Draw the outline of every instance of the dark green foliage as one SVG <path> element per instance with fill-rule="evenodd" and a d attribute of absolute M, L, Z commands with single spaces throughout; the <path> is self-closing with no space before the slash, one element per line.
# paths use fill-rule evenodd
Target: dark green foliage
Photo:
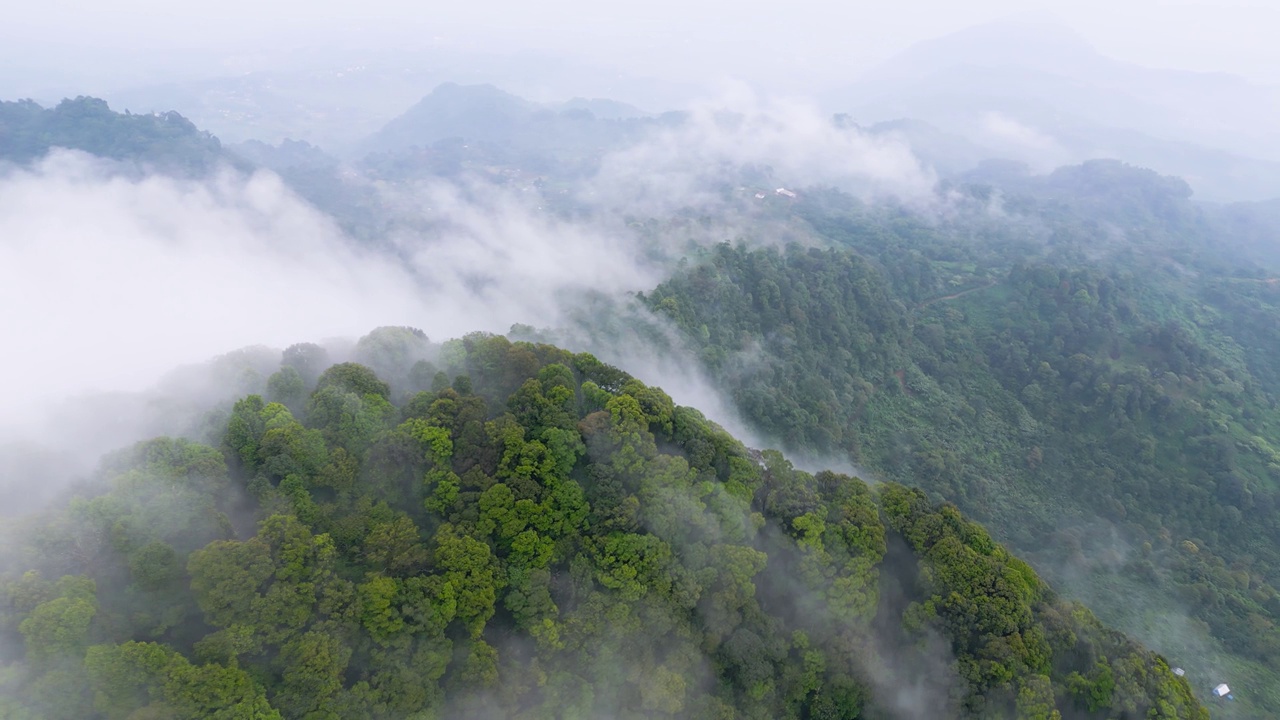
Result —
<path fill-rule="evenodd" d="M 1172 673 L 1164 661 L 1143 660 L 1144 652 L 1131 641 L 1103 630 L 1085 609 L 1060 602 L 1025 563 L 1011 556 L 979 526 L 964 519 L 953 506 L 932 507 L 923 492 L 887 484 L 880 489 L 881 502 L 889 522 L 917 552 L 925 569 L 924 600 L 908 607 L 904 615 L 909 629 L 916 632 L 932 626 L 950 639 L 962 676 L 969 681 L 970 694 L 965 702 L 973 711 L 981 711 L 1004 698 L 1015 698 L 1020 717 L 1027 717 L 1031 707 L 1047 707 L 1039 716 L 1047 718 L 1054 705 L 1054 689 L 1066 687 L 1077 708 L 1093 713 L 1111 708 L 1148 717 L 1208 718 L 1185 683 L 1174 682 Z M 1099 657 L 1087 680 L 1076 670 L 1067 671 L 1082 660 Z M 1116 696 L 1116 686 L 1141 688 L 1122 699 Z"/>
<path fill-rule="evenodd" d="M 397 412 L 389 402 L 390 387 L 368 368 L 356 363 L 344 363 L 330 367 L 321 375 L 307 405 L 306 417 L 309 425 L 320 429 L 328 443 L 339 445 L 354 457 L 363 457 L 380 433 L 388 428 Z"/>
<path fill-rule="evenodd" d="M 897 700 L 882 667 L 892 660 L 904 685 L 928 687 L 922 701 L 942 716 L 1047 717 L 1058 711 L 1094 717 L 1205 717 L 1182 682 L 1160 660 L 1053 594 L 1032 571 L 951 507 L 935 508 L 920 493 L 889 485 L 877 492 L 855 477 L 797 471 L 780 453 L 750 451 L 698 413 L 592 357 L 475 334 L 442 353 L 451 371 L 472 382 L 417 393 L 397 410 L 374 372 L 360 365 L 336 365 L 321 376 L 304 426 L 282 405 L 251 396 L 238 402 L 227 420 L 222 451 L 166 438 L 141 445 L 106 462 L 107 487 L 11 538 L 27 574 L 0 576 L 0 632 L 26 640 L 16 680 L 0 679 L 15 699 L 0 710 L 14 717 L 33 706 L 50 718 L 636 717 L 851 718 L 888 716 Z M 221 514 L 248 490 L 257 524 L 235 531 Z M 914 645 L 930 632 L 942 636 L 956 656 L 949 665 Z"/>
<path fill-rule="evenodd" d="M 738 406 L 768 429 L 777 429 L 789 447 L 856 452 L 859 446 L 859 436 L 849 420 L 866 405 L 877 385 L 884 384 L 904 365 L 904 343 L 910 336 L 907 316 L 902 306 L 890 302 L 883 281 L 857 256 L 830 250 L 790 248 L 783 254 L 772 251 L 751 252 L 722 245 L 715 249 L 706 263 L 656 289 L 648 298 L 650 306 L 700 337 L 706 364 L 720 375 L 752 378 L 734 393 Z M 756 350 L 766 347 L 779 349 L 762 358 Z"/>
<path fill-rule="evenodd" d="M 377 395 L 386 400 L 390 399 L 390 387 L 376 375 L 370 368 L 356 363 L 342 363 L 328 368 L 319 377 L 315 390 L 318 393 L 331 387 L 346 393 L 351 393 L 357 396 Z"/>
<path fill-rule="evenodd" d="M 1243 713 L 1280 714 L 1276 658 L 1280 657 L 1280 524 L 1280 425 L 1274 412 L 1280 393 L 1280 303 L 1274 258 L 1259 245 L 1260 228 L 1223 211 L 1201 209 L 1188 201 L 1186 183 L 1113 162 L 1095 162 L 1040 178 L 1006 179 L 996 215 L 991 187 L 955 186 L 953 216 L 932 221 L 895 207 L 869 208 L 840 193 L 813 190 L 795 207 L 826 247 L 755 250 L 726 244 L 713 248 L 642 298 L 652 310 L 673 320 L 748 419 L 791 452 L 836 453 L 891 480 L 922 487 L 984 523 L 1054 580 L 1100 603 L 1108 618 L 1134 629 L 1149 624 L 1148 605 L 1173 614 L 1191 610 L 1199 637 L 1219 643 L 1235 673 L 1249 667 L 1255 687 L 1238 706 Z M 811 500 L 786 492 L 775 500 L 792 515 Z M 1172 644 L 1193 654 L 1200 641 L 1177 637 Z M 1118 546 L 1128 558 L 1119 566 L 1108 559 Z M 1142 601 L 1119 600 L 1142 592 Z"/>

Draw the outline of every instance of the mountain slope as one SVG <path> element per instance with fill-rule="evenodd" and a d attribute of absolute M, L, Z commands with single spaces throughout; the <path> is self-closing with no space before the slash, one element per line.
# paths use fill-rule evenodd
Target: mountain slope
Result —
<path fill-rule="evenodd" d="M 1280 501 L 1280 424 L 1275 411 L 1280 379 L 1274 359 L 1280 304 L 1273 266 L 1259 265 L 1232 249 L 1255 246 L 1268 226 L 1264 206 L 1235 208 L 1235 214 L 1194 206 L 1185 182 L 1115 163 L 1097 161 L 1041 177 L 1004 174 L 1000 196 L 988 185 L 951 188 L 967 195 L 944 220 L 862 205 L 852 198 L 810 189 L 795 209 L 827 242 L 827 247 L 773 250 L 721 245 L 642 298 L 649 307 L 672 320 L 757 431 L 780 438 L 789 452 L 836 453 L 887 478 L 919 485 L 987 524 L 1057 584 L 1096 603 L 1102 615 L 1185 663 L 1200 689 L 1239 677 L 1239 717 L 1269 716 L 1280 710 L 1275 663 L 1280 656 L 1280 531 L 1274 511 Z"/>
<path fill-rule="evenodd" d="M 390 386 L 365 366 L 345 362 L 319 373 L 317 346 L 291 347 L 261 396 L 251 394 L 219 417 L 216 447 L 166 438 L 147 441 L 105 460 L 98 483 L 33 525 L 5 526 L 8 560 L 0 587 L 0 687 L 5 717 L 405 717 L 420 713 L 442 717 L 1112 717 L 1207 718 L 1165 661 L 1099 624 L 1086 609 L 1063 600 L 954 507 L 933 505 L 921 492 L 830 473 L 800 473 L 777 452 L 752 452 L 688 407 L 585 354 L 476 334 L 435 348 L 410 328 L 381 328 L 359 342 L 355 354 L 394 381 Z"/>

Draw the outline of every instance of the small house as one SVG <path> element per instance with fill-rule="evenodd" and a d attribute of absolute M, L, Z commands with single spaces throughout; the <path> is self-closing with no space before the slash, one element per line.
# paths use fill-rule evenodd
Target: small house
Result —
<path fill-rule="evenodd" d="M 1230 687 L 1224 683 L 1218 685 L 1214 688 L 1213 693 L 1216 698 L 1222 698 L 1227 697 L 1230 693 Z"/>

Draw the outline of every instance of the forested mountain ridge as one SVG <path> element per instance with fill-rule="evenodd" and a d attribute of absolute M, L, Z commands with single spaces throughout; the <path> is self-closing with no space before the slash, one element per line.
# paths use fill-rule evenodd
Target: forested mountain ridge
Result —
<path fill-rule="evenodd" d="M 219 140 L 175 112 L 136 115 L 112 111 L 104 100 L 88 97 L 64 100 L 52 108 L 45 108 L 30 100 L 0 101 L 0 159 L 18 163 L 27 163 L 42 157 L 55 147 L 78 150 L 107 159 L 135 164 L 141 169 L 189 175 L 205 175 L 220 163 L 233 162 L 232 158 L 224 153 Z"/>
<path fill-rule="evenodd" d="M 80 487 L 65 507 L 3 529 L 8 562 L 0 583 L 0 716 L 8 718 L 643 717 L 823 717 L 1207 718 L 1207 714 L 1165 661 L 1103 626 L 1083 607 L 1064 600 L 957 510 L 897 484 L 870 486 L 851 476 L 797 471 L 780 453 L 750 451 L 696 411 L 591 356 L 479 334 L 434 347 L 410 328 L 381 328 L 359 342 L 355 362 L 330 365 L 318 345 L 292 346 L 260 391 L 209 417 L 210 444 L 162 437 L 107 458 L 98 483 Z"/>
<path fill-rule="evenodd" d="M 1167 670 L 1138 671 L 1156 661 L 1059 600 L 1006 554 L 986 552 L 991 539 L 953 510 L 936 504 L 948 500 L 1023 558 L 1065 595 L 1084 600 L 1112 627 L 1119 627 L 1187 667 L 1190 686 L 1204 697 L 1213 684 L 1226 679 L 1238 690 L 1239 702 L 1219 708 L 1226 717 L 1269 717 L 1280 711 L 1275 659 L 1278 646 L 1275 512 L 1279 440 L 1274 412 L 1280 371 L 1272 359 L 1279 344 L 1275 263 L 1275 210 L 1267 204 L 1205 207 L 1189 200 L 1186 183 L 1111 161 L 1095 161 L 1038 177 L 1010 164 L 994 163 L 938 187 L 934 206 L 896 205 L 891 201 L 866 204 L 843 193 L 819 188 L 800 189 L 798 199 L 769 194 L 761 200 L 749 187 L 775 187 L 769 167 L 725 169 L 707 206 L 676 211 L 677 217 L 627 220 L 638 241 L 660 248 L 674 275 L 638 300 L 681 330 L 701 357 L 703 364 L 762 436 L 778 438 L 788 452 L 833 456 L 844 467 L 846 458 L 882 478 L 926 491 L 903 498 L 886 489 L 869 489 L 868 497 L 885 537 L 885 549 L 861 556 L 875 570 L 877 602 L 872 615 L 859 619 L 858 652 L 875 659 L 846 666 L 844 674 L 823 680 L 831 695 L 805 689 L 807 700 L 796 700 L 783 669 L 802 655 L 797 645 L 770 645 L 775 629 L 794 640 L 790 613 L 808 617 L 811 609 L 786 593 L 785 587 L 808 587 L 798 575 L 751 582 L 763 613 L 784 623 L 753 627 L 734 657 L 768 657 L 773 671 L 761 665 L 742 676 L 698 634 L 710 620 L 696 607 L 678 623 L 665 617 L 659 624 L 690 643 L 682 666 L 653 661 L 689 682 L 679 713 L 700 716 L 712 695 L 730 708 L 813 717 L 830 702 L 846 717 L 856 707 L 866 716 L 912 716 L 909 706 L 977 716 L 1007 714 L 1045 705 L 1046 697 L 1063 713 L 1132 713 L 1134 708 L 1159 707 L 1158 696 L 1182 708 L 1184 697 L 1165 686 Z M 182 499 L 225 512 L 227 517 L 186 515 L 200 542 L 189 547 L 172 537 L 163 541 L 174 548 L 174 587 L 190 587 L 189 557 L 209 541 L 255 537 L 255 524 L 278 512 L 300 518 L 312 536 L 340 537 L 337 526 L 360 494 L 408 516 L 426 554 L 414 571 L 442 572 L 433 557 L 439 523 L 447 522 L 487 544 L 497 559 L 510 552 L 497 534 L 479 536 L 444 508 L 427 511 L 410 475 L 428 469 L 403 446 L 375 472 L 354 448 L 375 446 L 407 412 L 405 388 L 440 394 L 460 376 L 459 398 L 485 395 L 483 426 L 498 421 L 514 387 L 498 392 L 476 379 L 485 371 L 455 344 L 438 362 L 449 372 L 440 384 L 425 365 L 414 370 L 368 348 L 387 342 L 398 348 L 396 334 L 374 333 L 362 358 L 395 390 L 384 393 L 372 380 L 354 396 L 387 395 L 376 413 L 347 398 L 338 404 L 329 388 L 315 386 L 326 363 L 297 349 L 285 358 L 297 376 L 286 371 L 245 391 L 265 397 L 260 407 L 250 400 L 236 420 L 214 420 L 202 441 L 230 458 L 226 470 L 210 470 L 221 479 L 203 496 Z M 128 615 L 137 607 L 152 607 L 132 578 L 134 541 L 103 551 L 116 535 L 131 532 L 113 516 L 108 534 L 77 539 L 62 552 L 40 552 L 20 569 L 41 569 L 47 583 L 30 578 L 37 605 L 62 597 L 80 613 L 97 604 L 85 643 L 160 642 L 169 646 L 162 658 L 150 645 L 143 650 L 164 667 L 164 680 L 139 681 L 122 705 L 152 706 L 141 715 L 180 712 L 198 715 L 204 710 L 172 710 L 191 686 L 167 684 L 175 677 L 194 677 L 170 650 L 197 666 L 209 662 L 244 668 L 252 683 L 218 675 L 252 704 L 261 702 L 287 714 L 302 712 L 279 706 L 286 661 L 281 659 L 286 640 L 261 645 L 256 636 L 276 637 L 276 630 L 258 632 L 259 610 L 246 610 L 233 625 L 217 625 L 191 595 L 169 598 L 144 615 Z M 286 143 L 277 148 L 243 145 L 238 150 L 257 163 L 277 168 L 298 192 L 351 225 L 368 230 L 354 233 L 363 241 L 386 234 L 387 216 L 369 184 L 346 184 L 347 168 L 311 146 Z M 366 662 L 369 629 L 350 626 L 340 632 L 318 615 L 302 626 L 339 637 L 335 658 L 347 657 L 331 698 L 344 713 L 398 715 L 386 705 L 401 691 L 388 689 L 375 701 L 362 688 L 392 682 Z M 502 154 L 457 140 L 424 150 L 429 164 L 412 154 L 369 158 L 362 170 L 392 183 L 412 182 L 424 172 L 439 177 L 463 175 L 502 160 Z M 986 618 L 983 604 L 951 605 L 946 584 L 930 588 L 922 577 L 941 577 L 933 568 L 918 576 L 903 568 L 931 554 L 944 555 L 967 572 L 980 565 L 994 572 L 980 577 L 1005 589 L 1020 620 Z M 5 687 L 22 687 L 26 704 L 59 696 L 69 703 L 56 713 L 90 713 L 100 681 L 81 673 L 76 663 L 42 665 L 37 649 L 32 673 L 10 666 Z M 354 478 L 341 505 L 336 489 L 308 478 L 321 472 L 314 467 L 272 474 L 257 456 L 272 422 L 286 430 L 271 436 L 276 443 L 298 433 L 310 451 L 331 460 L 340 450 L 357 460 L 338 469 Z M 577 674 L 593 699 L 581 701 L 594 712 L 621 707 L 647 713 L 637 688 L 650 687 L 655 676 L 625 679 Z M 483 637 L 502 662 L 515 662 L 495 637 L 537 644 L 537 627 L 516 625 L 501 608 L 508 586 L 495 588 L 495 622 Z M 1106 659 L 1107 668 L 1059 659 L 1064 647 L 1051 640 L 1049 656 L 1036 638 L 1051 635 L 1053 611 L 1074 617 L 1069 631 L 1087 640 L 1078 657 Z M 110 127 L 149 129 L 157 117 L 116 114 L 87 100 L 66 103 L 69 112 L 82 104 L 76 127 L 91 128 L 99 114 Z M 373 570 L 393 579 L 404 577 L 370 565 L 363 553 L 338 544 L 333 571 L 358 588 Z M 518 678 L 509 695 L 485 707 L 497 715 L 528 711 L 523 687 L 547 687 L 541 676 L 507 669 L 501 679 Z M 768 510 L 756 491 L 735 497 L 762 518 L 798 542 L 812 521 Z M 145 131 L 141 141 L 91 147 L 101 154 L 123 146 L 123 161 L 144 168 L 155 147 L 161 157 L 171 145 L 162 132 L 152 139 Z M 431 705 L 458 714 L 482 711 L 457 701 L 486 693 L 450 684 L 459 665 L 438 675 L 445 702 Z M 568 410 L 584 443 L 589 433 L 580 426 L 596 407 L 585 403 L 582 382 L 593 377 L 566 357 L 559 360 L 572 374 L 578 405 Z M 793 565 L 807 550 L 769 544 L 759 532 L 746 545 L 766 555 L 765 568 Z M 81 584 L 56 578 L 84 573 L 90 559 L 112 556 L 116 575 L 92 576 L 100 588 L 92 602 Z M 528 192 L 540 195 L 552 212 L 585 217 L 601 208 L 573 197 L 547 202 L 553 192 L 535 183 Z M 917 517 L 954 530 L 975 553 L 963 552 L 927 533 L 911 540 Z M 21 626 L 35 606 L 16 599 L 7 621 L 8 640 L 0 645 L 17 651 L 25 643 Z M 745 245 L 701 246 L 708 234 L 743 223 L 751 225 Z M 82 504 L 70 515 L 50 515 L 53 536 L 69 525 L 104 528 L 106 520 L 85 521 Z M 698 469 L 688 450 L 651 426 L 658 454 L 679 456 Z M 591 508 L 596 478 L 581 475 L 586 464 L 607 465 L 582 456 L 568 474 L 584 491 Z M 639 507 L 665 502 L 665 494 L 639 494 L 637 481 L 618 490 L 629 509 L 632 495 Z M 626 527 L 633 534 L 653 533 L 677 555 L 687 540 L 654 532 L 643 518 Z M 598 624 L 580 633 L 580 647 L 601 643 L 604 632 Z M 552 648 L 546 662 L 562 669 L 572 665 L 564 648 Z M 104 480 L 111 482 L 136 461 L 122 460 L 103 469 Z M 793 472 L 769 455 L 761 479 Z M 821 479 L 803 480 L 825 508 L 830 502 Z M 949 645 L 954 662 L 930 665 L 922 660 Z M 550 715 L 571 713 L 562 699 L 538 701 Z M 959 638 L 969 622 L 996 629 L 973 638 Z M 233 440 L 229 456 L 223 438 L 238 433 L 261 438 L 245 446 Z M 830 635 L 830 624 L 799 627 L 807 638 Z M 435 663 L 425 646 L 412 644 L 412 662 Z M 708 567 L 696 559 L 675 575 L 694 578 Z M 295 499 L 310 497 L 319 509 L 285 504 L 279 493 Z M 573 572 L 573 556 L 540 568 Z M 770 234 L 801 239 L 803 245 L 761 249 L 782 242 Z M 598 525 L 586 524 L 574 531 L 596 543 Z M 603 305 L 587 307 L 607 324 L 617 321 Z M 125 507 L 136 501 L 124 494 L 122 501 L 94 499 L 100 506 Z M 122 473 L 134 478 L 167 473 L 161 468 Z M 160 444 L 157 453 L 184 456 L 188 450 Z M 758 459 L 744 449 L 727 454 L 749 464 Z M 589 570 L 605 556 L 582 549 Z M 404 467 L 400 486 L 380 478 Z M 172 139 L 179 149 L 192 137 L 186 128 Z M 47 566 L 60 553 L 80 563 Z M 197 449 L 191 460 L 202 467 L 211 456 Z M 445 634 L 456 649 L 466 647 L 463 636 Z M 169 566 L 167 550 L 152 548 L 164 568 Z M 713 689 L 723 681 L 738 689 L 726 695 Z M 841 563 L 846 561 L 823 540 L 823 550 Z M 516 424 L 531 434 L 530 421 L 516 414 Z M 832 583 L 840 578 L 838 569 L 819 573 Z M 352 377 L 328 384 L 359 381 L 360 372 L 348 368 Z M 347 429 L 325 435 L 324 429 L 335 422 Z M 833 516 L 818 514 L 825 534 Z M 312 390 L 325 400 L 314 406 L 307 396 Z M 218 643 L 231 643 L 232 650 L 207 651 Z M 635 508 L 618 512 L 639 518 L 645 513 Z M 619 388 L 594 378 L 597 385 L 618 393 Z M 365 438 L 349 447 L 349 432 Z M 1206 649 L 1194 644 L 1201 637 L 1213 642 Z M 697 490 L 694 505 L 710 502 Z M 1190 623 L 1171 627 L 1166 619 L 1186 620 Z M 206 137 L 190 147 L 208 149 Z M 287 416 L 268 401 L 282 401 Z M 553 594 L 557 608 L 571 606 Z M 837 653 L 825 644 L 813 652 Z M 606 595 L 620 588 L 602 584 Z M 330 588 L 316 578 L 305 582 Z M 53 537 L 33 530 L 30 537 Z M 501 480 L 494 468 L 487 477 Z M 506 453 L 490 448 L 491 457 Z"/>
<path fill-rule="evenodd" d="M 1096 605 L 1104 617 L 1182 654 L 1201 688 L 1234 677 L 1240 717 L 1266 717 L 1280 711 L 1276 662 L 1280 655 L 1280 523 L 1280 454 L 1280 378 L 1275 363 L 1280 313 L 1274 249 L 1277 227 L 1265 224 L 1264 207 L 1204 208 L 1190 203 L 1185 183 L 1113 162 L 1094 162 L 1039 177 L 1006 173 L 993 184 L 953 185 L 959 203 L 973 202 L 981 210 L 941 220 L 811 189 L 794 209 L 821 237 L 820 247 L 775 250 L 722 244 L 642 298 L 648 307 L 672 319 L 752 424 L 791 451 L 838 453 L 884 477 L 919 486 L 979 519 L 1050 577 Z M 1212 637 L 1226 649 L 1209 660 L 1192 636 Z M 1185 612 L 1195 619 L 1183 630 L 1167 624 Z"/>

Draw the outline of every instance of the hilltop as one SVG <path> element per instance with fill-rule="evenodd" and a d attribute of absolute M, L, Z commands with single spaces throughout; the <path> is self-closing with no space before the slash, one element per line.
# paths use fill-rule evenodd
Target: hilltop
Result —
<path fill-rule="evenodd" d="M 158 437 L 107 457 L 97 480 L 42 517 L 5 526 L 6 571 L 0 580 L 0 647 L 19 647 L 0 679 L 5 717 L 403 717 L 423 712 L 442 717 L 839 717 L 954 716 L 1208 718 L 1169 665 L 1059 595 L 952 506 L 934 504 L 920 491 L 828 472 L 802 473 L 777 452 L 749 450 L 696 411 L 591 356 L 479 333 L 435 347 L 412 328 L 380 328 L 356 344 L 356 362 L 328 365 L 319 345 L 292 346 L 260 390 L 211 418 L 206 442 Z"/>

